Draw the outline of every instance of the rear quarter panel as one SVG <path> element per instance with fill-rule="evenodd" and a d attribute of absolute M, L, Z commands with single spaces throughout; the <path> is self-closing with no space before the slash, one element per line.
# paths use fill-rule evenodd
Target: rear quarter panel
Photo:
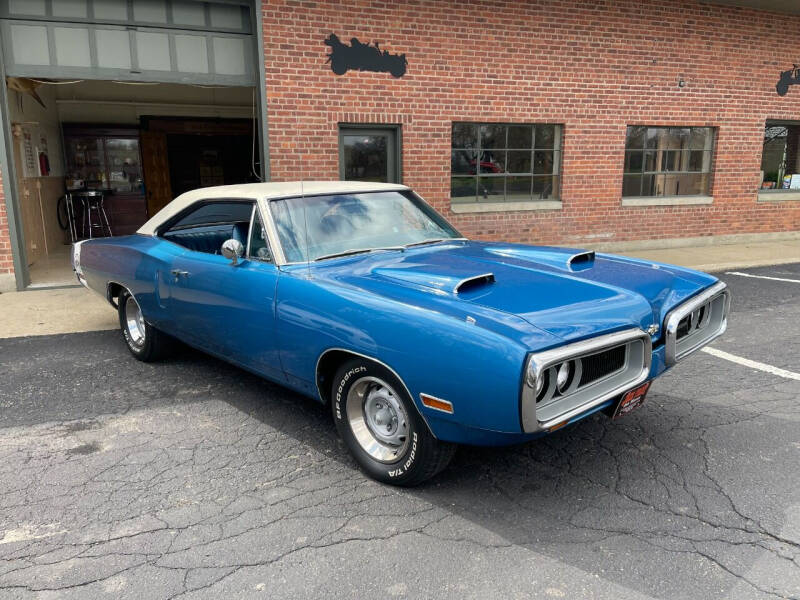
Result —
<path fill-rule="evenodd" d="M 183 251 L 179 246 L 157 238 L 137 234 L 129 236 L 88 240 L 81 245 L 80 262 L 88 287 L 106 297 L 109 282 L 119 283 L 133 294 L 149 322 L 168 331 L 172 329 L 166 305 L 169 293 L 169 289 L 164 280 L 172 260 L 175 256 Z"/>

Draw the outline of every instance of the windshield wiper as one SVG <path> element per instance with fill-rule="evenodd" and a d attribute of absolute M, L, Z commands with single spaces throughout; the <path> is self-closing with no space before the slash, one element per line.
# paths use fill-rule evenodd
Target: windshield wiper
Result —
<path fill-rule="evenodd" d="M 405 251 L 405 246 L 390 246 L 388 247 L 367 248 L 355 249 L 351 249 L 340 252 L 325 255 L 315 258 L 314 262 L 333 258 L 378 251 L 389 251 L 394 250 Z"/>
<path fill-rule="evenodd" d="M 467 238 L 430 238 L 422 241 L 410 243 L 403 246 L 406 248 L 423 245 L 437 243 L 447 241 L 465 241 Z"/>

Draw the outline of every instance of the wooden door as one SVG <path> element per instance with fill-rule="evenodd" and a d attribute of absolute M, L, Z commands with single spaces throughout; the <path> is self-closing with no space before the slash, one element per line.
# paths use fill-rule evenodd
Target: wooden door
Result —
<path fill-rule="evenodd" d="M 146 193 L 148 217 L 151 217 L 172 200 L 166 134 L 159 132 L 141 131 L 140 138 L 144 181 Z"/>

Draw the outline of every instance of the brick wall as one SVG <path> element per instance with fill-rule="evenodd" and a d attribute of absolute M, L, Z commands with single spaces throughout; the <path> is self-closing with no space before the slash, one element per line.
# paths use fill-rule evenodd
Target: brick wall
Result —
<path fill-rule="evenodd" d="M 4 193 L 2 185 L 3 182 L 2 177 L 4 175 L 0 169 L 0 275 L 13 275 L 14 271 L 12 253 L 9 232 L 9 228 Z"/>
<path fill-rule="evenodd" d="M 345 0 L 337 2 L 274 0 L 264 4 L 263 19 L 272 178 L 277 179 L 338 179 L 337 125 L 341 122 L 402 123 L 403 182 L 413 187 L 466 234 L 475 237 L 567 244 L 800 230 L 800 201 L 757 203 L 764 120 L 800 118 L 800 85 L 781 98 L 774 89 L 781 71 L 800 61 L 800 18 L 682 0 L 655 3 L 636 0 L 492 2 L 472 0 L 416 2 Z M 564 123 L 561 210 L 454 215 L 449 208 L 450 139 L 452 120 Z M 712 190 L 714 205 L 671 207 L 621 207 L 621 194 L 625 133 L 627 124 L 712 126 L 718 128 Z M 333 31 L 343 40 L 379 41 L 390 52 L 407 53 L 408 73 L 398 80 L 386 73 L 352 72 L 337 77 L 325 62 L 328 47 L 322 41 Z"/>

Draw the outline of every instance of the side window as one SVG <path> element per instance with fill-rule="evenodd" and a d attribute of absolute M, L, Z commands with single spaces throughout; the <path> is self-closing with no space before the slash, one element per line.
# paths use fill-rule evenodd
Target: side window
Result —
<path fill-rule="evenodd" d="M 220 201 L 204 203 L 184 214 L 160 234 L 163 238 L 193 251 L 211 254 L 220 254 L 222 244 L 229 239 L 236 239 L 246 246 L 248 242 L 250 222 L 254 205 L 253 201 Z"/>
<path fill-rule="evenodd" d="M 265 228 L 260 215 L 260 211 L 256 208 L 253 213 L 253 222 L 251 226 L 249 245 L 247 256 L 257 259 L 269 262 L 273 261 L 270 250 Z"/>

